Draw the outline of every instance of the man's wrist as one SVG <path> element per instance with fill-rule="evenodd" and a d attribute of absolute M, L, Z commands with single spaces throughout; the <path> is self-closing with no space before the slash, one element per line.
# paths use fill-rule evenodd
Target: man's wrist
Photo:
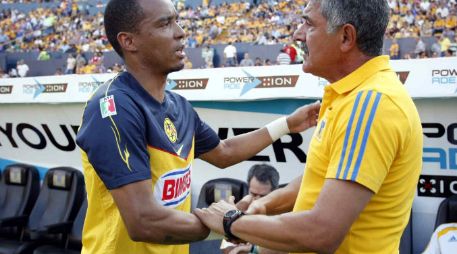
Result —
<path fill-rule="evenodd" d="M 239 238 L 231 233 L 231 225 L 238 219 L 244 215 L 245 215 L 245 213 L 239 210 L 230 210 L 226 212 L 223 218 L 223 227 L 225 235 L 225 236 L 229 242 L 230 241 L 239 240 Z"/>
<path fill-rule="evenodd" d="M 274 142 L 281 137 L 286 134 L 290 133 L 290 131 L 287 122 L 287 117 L 285 116 L 283 116 L 269 123 L 264 127 L 266 127 L 271 138 L 273 142 Z"/>

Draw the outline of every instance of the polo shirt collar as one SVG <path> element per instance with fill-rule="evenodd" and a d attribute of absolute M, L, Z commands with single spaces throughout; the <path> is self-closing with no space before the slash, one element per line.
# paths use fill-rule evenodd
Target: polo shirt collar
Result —
<path fill-rule="evenodd" d="M 385 55 L 381 55 L 383 56 L 378 56 L 373 58 L 368 61 L 351 73 L 338 81 L 329 85 L 329 87 L 339 94 L 342 94 L 350 91 L 354 89 L 358 86 L 364 81 L 376 73 L 380 71 L 392 69 L 389 63 L 389 56 Z"/>

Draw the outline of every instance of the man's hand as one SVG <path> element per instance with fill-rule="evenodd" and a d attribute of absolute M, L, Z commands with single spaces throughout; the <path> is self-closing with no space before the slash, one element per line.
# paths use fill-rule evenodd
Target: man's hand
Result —
<path fill-rule="evenodd" d="M 247 214 L 266 214 L 266 207 L 264 203 L 260 200 L 254 200 L 249 206 L 245 212 Z"/>
<path fill-rule="evenodd" d="M 213 203 L 210 207 L 201 209 L 198 208 L 194 210 L 194 214 L 209 228 L 215 232 L 219 234 L 224 235 L 223 222 L 223 217 L 227 211 L 237 209 L 234 203 L 234 198 L 233 196 L 229 198 L 229 202 L 222 200 L 217 203 Z"/>
<path fill-rule="evenodd" d="M 316 126 L 319 112 L 321 106 L 320 101 L 316 101 L 315 103 L 309 104 L 301 107 L 297 109 L 291 114 L 287 117 L 287 121 L 289 129 L 291 133 L 298 133 L 306 130 L 311 127 Z"/>
<path fill-rule="evenodd" d="M 236 204 L 237 209 L 242 210 L 240 211 L 246 212 L 246 211 L 251 204 L 254 200 L 254 197 L 249 194 L 245 196 L 237 203 Z"/>

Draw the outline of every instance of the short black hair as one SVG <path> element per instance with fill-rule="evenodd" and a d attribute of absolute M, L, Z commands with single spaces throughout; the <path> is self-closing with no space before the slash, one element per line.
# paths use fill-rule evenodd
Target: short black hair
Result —
<path fill-rule="evenodd" d="M 104 17 L 104 24 L 106 35 L 109 41 L 113 48 L 122 59 L 123 55 L 122 49 L 117 39 L 117 35 L 121 32 L 136 32 L 138 29 L 138 25 L 144 18 L 144 13 L 140 5 L 137 0 L 110 0 L 107 5 L 105 10 Z"/>
<path fill-rule="evenodd" d="M 279 174 L 277 170 L 273 167 L 269 165 L 265 164 L 258 164 L 254 165 L 249 169 L 247 181 L 249 185 L 251 180 L 254 176 L 259 182 L 264 183 L 270 183 L 271 185 L 271 190 L 275 190 L 278 186 L 279 182 Z"/>

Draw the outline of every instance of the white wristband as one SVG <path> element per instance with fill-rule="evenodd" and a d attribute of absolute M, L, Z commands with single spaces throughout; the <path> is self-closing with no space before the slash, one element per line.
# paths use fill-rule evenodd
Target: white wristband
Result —
<path fill-rule="evenodd" d="M 287 120 L 286 116 L 279 118 L 269 123 L 264 127 L 266 127 L 273 142 L 274 142 L 282 136 L 286 134 L 290 133 L 290 131 L 288 127 Z"/>

